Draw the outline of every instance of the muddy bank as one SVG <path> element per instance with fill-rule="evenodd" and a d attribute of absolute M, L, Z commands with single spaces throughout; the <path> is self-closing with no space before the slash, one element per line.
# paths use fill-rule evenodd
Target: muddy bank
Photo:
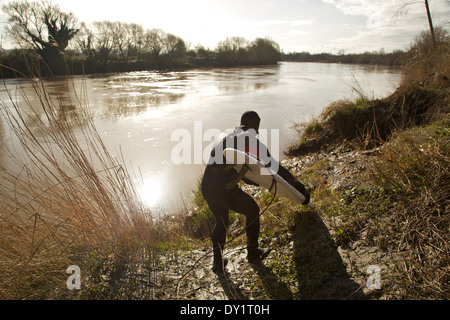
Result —
<path fill-rule="evenodd" d="M 267 192 L 257 187 L 244 185 L 243 189 L 258 201 L 261 211 L 266 210 L 261 217 L 260 247 L 273 249 L 267 258 L 256 265 L 249 264 L 246 259 L 245 234 L 226 246 L 224 254 L 229 260 L 225 274 L 219 277 L 211 271 L 212 263 L 212 250 L 208 239 L 188 249 L 171 249 L 160 252 L 151 263 L 149 257 L 143 253 L 131 259 L 118 271 L 115 262 L 104 263 L 101 272 L 102 282 L 85 290 L 83 298 L 145 299 L 158 300 L 308 300 L 352 300 L 408 298 L 402 283 L 398 282 L 398 271 L 408 260 L 412 248 L 398 238 L 402 234 L 393 234 L 393 239 L 386 239 L 393 224 L 390 208 L 386 209 L 385 213 L 372 219 L 362 220 L 363 225 L 357 230 L 357 236 L 348 241 L 342 241 L 342 234 L 353 230 L 353 225 L 347 224 L 352 217 L 347 215 L 345 202 L 362 190 L 371 190 L 370 176 L 373 163 L 383 151 L 384 146 L 362 151 L 341 147 L 329 152 L 316 152 L 300 157 L 289 157 L 281 162 L 312 191 L 315 209 L 310 209 L 280 197 L 271 203 Z M 229 228 L 228 240 L 243 229 L 243 219 L 236 219 Z M 396 205 L 380 199 L 375 205 L 392 206 Z M 339 207 L 340 213 L 332 212 L 333 207 Z M 365 216 L 364 211 L 357 215 Z"/>
<path fill-rule="evenodd" d="M 376 292 L 367 287 L 367 268 L 372 265 L 380 266 L 381 274 L 389 273 L 392 256 L 378 248 L 365 246 L 360 242 L 344 248 L 336 246 L 333 240 L 333 227 L 338 222 L 333 218 L 321 216 L 313 210 L 296 211 L 295 205 L 287 204 L 281 199 L 262 217 L 261 246 L 272 249 L 270 255 L 263 261 L 254 266 L 247 262 L 245 246 L 239 243 L 231 243 L 225 250 L 224 254 L 229 260 L 225 274 L 219 277 L 211 271 L 212 263 L 212 251 L 207 241 L 201 249 L 189 250 L 169 251 L 158 256 L 157 261 L 152 267 L 146 266 L 144 258 L 128 265 L 120 277 L 105 276 L 105 283 L 113 287 L 119 284 L 131 283 L 130 278 L 133 274 L 135 286 L 126 299 L 203 300 L 306 299 L 366 299 Z M 367 169 L 367 160 L 378 153 L 378 148 L 370 151 L 338 150 L 328 153 L 317 153 L 302 157 L 291 157 L 282 161 L 283 165 L 296 175 L 303 174 L 313 167 L 320 165 L 320 175 L 314 185 L 325 184 L 331 188 L 345 190 L 360 186 Z M 244 189 L 260 201 L 264 190 L 246 185 Z M 243 225 L 238 221 L 230 226 L 230 235 L 239 232 Z M 292 218 L 288 223 L 282 222 L 284 214 L 291 214 Z M 264 235 L 268 227 L 276 229 L 268 236 Z M 275 216 L 275 222 L 267 222 Z M 280 223 L 276 226 L 277 218 Z M 290 213 L 283 212 L 290 209 Z"/>
<path fill-rule="evenodd" d="M 263 237 L 262 246 L 273 249 L 270 255 L 256 266 L 248 263 L 246 259 L 246 251 L 244 246 L 226 249 L 225 254 L 229 259 L 226 276 L 217 277 L 211 270 L 212 262 L 212 254 L 209 247 L 192 251 L 173 253 L 160 257 L 161 267 L 156 278 L 160 279 L 158 298 L 163 299 L 321 299 L 366 299 L 375 292 L 367 287 L 367 268 L 372 265 L 379 265 L 382 273 L 390 270 L 389 262 L 392 257 L 376 247 L 367 247 L 357 242 L 351 247 L 337 248 L 332 239 L 333 227 L 337 222 L 333 218 L 320 216 L 313 209 L 299 213 L 288 225 L 281 225 L 273 227 L 278 229 L 271 238 Z M 283 165 L 296 175 L 303 173 L 314 166 L 323 166 L 324 170 L 320 170 L 319 182 L 314 185 L 325 184 L 333 189 L 346 190 L 361 186 L 367 172 L 368 158 L 378 154 L 379 149 L 361 152 L 348 149 L 327 153 L 321 152 L 302 157 L 290 157 L 282 161 Z M 254 196 L 256 200 L 261 199 L 263 192 L 259 187 L 245 186 L 244 190 Z M 262 216 L 262 228 L 264 233 L 264 220 Z M 231 228 L 240 228 L 234 224 Z M 270 210 L 266 214 L 272 214 Z"/>

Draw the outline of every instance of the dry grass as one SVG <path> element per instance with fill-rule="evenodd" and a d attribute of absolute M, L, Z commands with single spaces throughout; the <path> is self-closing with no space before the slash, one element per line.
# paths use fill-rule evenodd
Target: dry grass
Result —
<path fill-rule="evenodd" d="M 395 266 L 388 279 L 384 277 L 384 299 L 450 299 L 450 279 L 449 259 L 450 201 L 449 149 L 450 99 L 449 93 L 450 81 L 450 53 L 448 36 L 443 32 L 437 49 L 426 47 L 423 42 L 425 35 L 418 39 L 410 51 L 410 59 L 403 71 L 401 84 L 394 93 L 383 99 L 370 101 L 362 97 L 356 101 L 337 101 L 324 110 L 321 117 L 304 126 L 305 130 L 300 143 L 289 150 L 288 154 L 298 156 L 311 152 L 337 150 L 343 146 L 361 151 L 377 147 L 377 152 L 367 164 L 370 174 L 364 181 L 372 187 L 357 187 L 343 192 L 342 202 L 335 206 L 339 221 L 334 239 L 337 245 L 345 247 L 350 244 L 372 246 L 389 253 Z M 329 198 L 325 193 L 321 202 Z"/>
<path fill-rule="evenodd" d="M 403 253 L 402 263 L 397 266 L 394 279 L 399 292 L 405 296 L 420 299 L 428 298 L 437 299 L 450 299 L 450 289 L 449 285 L 450 275 L 449 263 L 450 249 L 449 243 L 450 215 L 450 172 L 450 137 L 449 122 L 448 118 L 443 123 L 435 124 L 422 128 L 411 129 L 396 135 L 395 139 L 385 145 L 381 156 L 373 162 L 372 176 L 375 183 L 391 194 L 390 201 L 397 204 L 391 209 L 390 218 L 399 228 L 395 243 L 396 250 Z"/>
<path fill-rule="evenodd" d="M 450 74 L 450 37 L 446 29 L 440 27 L 436 28 L 437 48 L 432 47 L 430 32 L 423 32 L 417 36 L 415 40 L 412 44 L 408 54 L 408 63 L 403 67 L 401 87 L 408 87 L 412 85 L 418 85 L 430 87 L 440 87 L 444 88 L 448 86 Z"/>
<path fill-rule="evenodd" d="M 0 168 L 0 253 L 0 298 L 18 299 L 49 298 L 56 286 L 64 286 L 68 276 L 64 270 L 72 264 L 71 255 L 80 248 L 97 248 L 113 243 L 129 249 L 135 244 L 152 242 L 158 237 L 151 214 L 139 201 L 133 181 L 125 166 L 108 152 L 93 124 L 89 111 L 85 92 L 75 92 L 69 80 L 67 86 L 71 90 L 76 101 L 71 101 L 75 106 L 76 112 L 71 112 L 73 105 L 69 104 L 63 95 L 50 96 L 45 81 L 33 79 L 33 94 L 39 98 L 39 106 L 33 106 L 25 91 L 9 92 L 9 101 L 2 101 L 1 112 L 4 120 L 9 126 L 12 144 L 2 146 L 2 153 L 10 162 L 9 168 Z"/>

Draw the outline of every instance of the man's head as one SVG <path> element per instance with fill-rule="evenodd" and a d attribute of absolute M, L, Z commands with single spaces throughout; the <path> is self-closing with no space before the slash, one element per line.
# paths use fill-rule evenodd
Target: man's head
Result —
<path fill-rule="evenodd" d="M 244 130 L 254 129 L 257 133 L 258 132 L 261 119 L 255 111 L 247 111 L 242 114 L 241 119 L 240 127 Z"/>

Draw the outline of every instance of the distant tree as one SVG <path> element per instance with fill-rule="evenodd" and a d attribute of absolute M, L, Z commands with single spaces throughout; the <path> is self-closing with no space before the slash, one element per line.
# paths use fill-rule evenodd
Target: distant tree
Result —
<path fill-rule="evenodd" d="M 106 71 L 106 65 L 109 60 L 112 53 L 117 43 L 116 39 L 118 35 L 114 33 L 114 23 L 109 21 L 98 21 L 93 23 L 95 38 L 94 43 L 94 50 L 95 57 L 99 63 L 101 63 L 103 72 Z"/>
<path fill-rule="evenodd" d="M 170 67 L 183 65 L 186 61 L 186 57 L 187 50 L 186 45 L 183 39 L 174 35 L 169 33 L 165 35 L 162 40 L 163 48 L 162 46 L 163 52 L 164 56 L 165 55 L 167 59 L 166 63 L 168 63 Z"/>
<path fill-rule="evenodd" d="M 75 36 L 75 41 L 76 43 L 75 48 L 77 49 L 88 59 L 92 58 L 95 53 L 94 43 L 95 41 L 95 35 L 92 29 L 90 28 L 83 22 L 81 25 L 80 32 L 78 32 L 76 38 Z"/>
<path fill-rule="evenodd" d="M 114 42 L 113 46 L 119 56 L 121 61 L 127 62 L 131 59 L 136 59 L 143 43 L 143 30 L 142 26 L 134 23 L 113 22 L 111 25 L 112 30 Z"/>
<path fill-rule="evenodd" d="M 249 50 L 250 58 L 254 63 L 259 64 L 274 64 L 281 60 L 280 48 L 279 45 L 275 42 L 269 39 L 257 38 L 251 45 L 248 50 Z"/>
<path fill-rule="evenodd" d="M 163 44 L 165 34 L 162 30 L 158 29 L 151 29 L 153 30 L 148 30 L 144 32 L 143 39 L 143 51 L 148 53 L 153 60 L 157 60 L 160 55 L 164 45 Z"/>
<path fill-rule="evenodd" d="M 241 50 L 245 50 L 248 44 L 248 42 L 245 38 L 241 37 L 228 37 L 223 41 L 219 42 L 217 47 L 219 51 L 229 52 L 236 53 L 240 51 Z"/>
<path fill-rule="evenodd" d="M 58 5 L 53 5 L 49 2 L 31 2 L 18 0 L 8 3 L 2 7 L 3 11 L 9 16 L 8 20 L 9 24 L 6 28 L 9 34 L 12 35 L 18 45 L 22 47 L 28 47 L 33 49 L 50 65 L 56 66 L 62 63 L 62 55 L 70 42 L 80 30 L 77 20 L 73 14 L 62 12 Z"/>
<path fill-rule="evenodd" d="M 127 37 L 127 33 L 126 24 L 121 22 L 115 21 L 117 22 L 111 22 L 109 23 L 111 39 L 112 39 L 112 44 L 111 49 L 115 51 L 120 60 L 125 61 L 127 60 L 127 48 L 126 50 L 127 44 L 126 45 Z"/>
<path fill-rule="evenodd" d="M 208 50 L 201 45 L 200 44 L 195 47 L 195 50 L 197 57 L 202 58 L 210 58 L 210 54 L 209 50 Z"/>
<path fill-rule="evenodd" d="M 246 64 L 248 61 L 247 50 L 248 42 L 245 38 L 239 37 L 228 37 L 223 41 L 219 42 L 217 46 L 217 58 L 221 64 L 226 65 L 239 65 Z"/>
<path fill-rule="evenodd" d="M 144 41 L 144 30 L 142 25 L 131 23 L 125 25 L 127 33 L 126 40 L 127 56 L 127 60 L 135 59 L 139 59 L 141 55 Z"/>
<path fill-rule="evenodd" d="M 171 55 L 173 53 L 177 50 L 177 45 L 180 39 L 180 38 L 172 34 L 167 34 L 162 38 L 162 42 L 163 48 L 162 46 L 163 52 L 163 53 L 167 55 Z"/>

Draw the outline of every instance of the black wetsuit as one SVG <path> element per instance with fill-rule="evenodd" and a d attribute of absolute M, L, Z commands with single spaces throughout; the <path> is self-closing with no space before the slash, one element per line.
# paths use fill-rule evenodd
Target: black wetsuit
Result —
<path fill-rule="evenodd" d="M 226 232 L 229 222 L 229 209 L 246 216 L 246 224 L 247 246 L 253 248 L 258 247 L 258 242 L 260 227 L 259 213 L 260 211 L 258 205 L 252 197 L 240 189 L 237 184 L 229 190 L 225 187 L 238 174 L 232 166 L 228 165 L 223 157 L 223 151 L 226 147 L 244 150 L 248 153 L 251 149 L 259 156 L 260 151 L 264 152 L 270 159 L 270 155 L 267 149 L 256 137 L 256 132 L 251 140 L 252 134 L 240 128 L 221 139 L 215 144 L 211 153 L 211 158 L 205 170 L 201 185 L 201 191 L 211 210 L 216 220 L 211 239 L 213 244 L 215 261 L 221 261 L 223 248 L 226 241 Z M 287 169 L 279 165 L 277 173 L 285 179 L 290 182 L 306 196 L 305 204 L 309 203 L 309 194 L 301 183 L 297 181 Z M 243 181 L 250 184 L 255 184 L 244 178 Z"/>

